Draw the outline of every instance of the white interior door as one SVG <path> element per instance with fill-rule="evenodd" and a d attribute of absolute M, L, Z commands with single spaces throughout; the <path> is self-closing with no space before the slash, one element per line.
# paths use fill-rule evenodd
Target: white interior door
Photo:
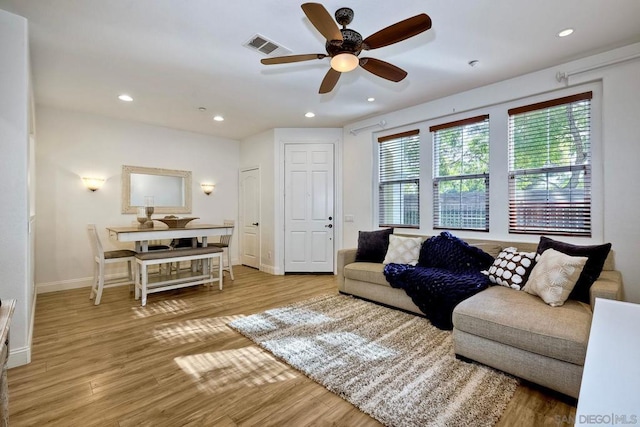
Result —
<path fill-rule="evenodd" d="M 285 272 L 333 272 L 334 262 L 334 148 L 332 144 L 285 144 Z"/>
<path fill-rule="evenodd" d="M 260 212 L 260 172 L 258 168 L 241 171 L 240 176 L 240 211 L 239 215 L 240 247 L 241 264 L 251 267 L 259 269 L 260 265 L 260 226 L 259 222 Z"/>

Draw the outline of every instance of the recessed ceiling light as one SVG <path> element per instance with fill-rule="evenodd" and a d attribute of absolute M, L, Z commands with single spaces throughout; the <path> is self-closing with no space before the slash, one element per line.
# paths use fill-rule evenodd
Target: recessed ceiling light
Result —
<path fill-rule="evenodd" d="M 479 63 L 479 60 L 474 60 L 476 59 L 469 61 L 468 64 L 469 66 L 474 67 Z"/>
<path fill-rule="evenodd" d="M 119 99 L 122 101 L 129 102 L 133 101 L 133 99 L 130 95 L 126 94 L 122 94 L 118 96 L 118 100 Z"/>
<path fill-rule="evenodd" d="M 568 28 L 561 31 L 557 34 L 559 38 L 560 37 L 565 37 L 570 35 L 575 31 L 571 28 Z"/>
<path fill-rule="evenodd" d="M 205 112 L 206 111 L 206 107 L 199 107 L 198 110 L 202 112 Z"/>
<path fill-rule="evenodd" d="M 307 112 L 306 114 L 305 112 L 305 117 L 310 118 L 316 117 L 314 116 L 316 115 L 312 112 Z"/>
<path fill-rule="evenodd" d="M 367 98 L 367 101 L 370 102 L 374 102 L 375 100 L 375 98 L 374 97 L 371 97 Z"/>
<path fill-rule="evenodd" d="M 224 117 L 220 116 L 221 115 L 217 115 L 213 117 L 213 120 L 216 121 L 220 122 L 224 121 Z"/>

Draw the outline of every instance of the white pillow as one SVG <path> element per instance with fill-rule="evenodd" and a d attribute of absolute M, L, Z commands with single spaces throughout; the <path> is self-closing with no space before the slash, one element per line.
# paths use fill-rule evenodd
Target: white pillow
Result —
<path fill-rule="evenodd" d="M 389 245 L 383 264 L 395 263 L 402 264 L 416 265 L 418 261 L 422 241 L 422 237 L 404 237 L 391 234 L 389 237 Z"/>
<path fill-rule="evenodd" d="M 588 258 L 586 257 L 573 257 L 562 253 L 553 249 L 546 249 L 539 257 L 535 265 L 523 290 L 528 293 L 539 296 L 548 304 L 555 307 L 563 305 L 574 287 L 581 273 Z"/>

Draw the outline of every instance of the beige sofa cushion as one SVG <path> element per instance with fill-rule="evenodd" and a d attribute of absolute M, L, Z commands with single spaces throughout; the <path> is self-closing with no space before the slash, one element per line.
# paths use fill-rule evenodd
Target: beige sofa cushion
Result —
<path fill-rule="evenodd" d="M 390 286 L 385 277 L 383 271 L 385 266 L 381 263 L 359 262 L 348 264 L 344 267 L 344 278 L 373 283 L 380 285 Z"/>
<path fill-rule="evenodd" d="M 527 351 L 564 361 L 580 365 L 584 364 L 592 314 L 590 307 L 586 304 L 570 300 L 560 307 L 552 307 L 544 303 L 539 297 L 500 286 L 493 286 L 458 304 L 453 313 L 453 323 L 455 328 L 465 332 Z"/>

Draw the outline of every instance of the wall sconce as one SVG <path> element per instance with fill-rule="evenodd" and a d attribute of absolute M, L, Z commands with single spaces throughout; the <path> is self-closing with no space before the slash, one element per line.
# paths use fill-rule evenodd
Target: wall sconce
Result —
<path fill-rule="evenodd" d="M 215 186 L 214 184 L 210 184 L 204 183 L 200 185 L 203 191 L 207 196 L 211 194 L 213 191 Z"/>
<path fill-rule="evenodd" d="M 82 180 L 87 189 L 91 190 L 90 191 L 94 192 L 99 189 L 103 185 L 105 180 L 101 178 L 82 177 Z"/>

